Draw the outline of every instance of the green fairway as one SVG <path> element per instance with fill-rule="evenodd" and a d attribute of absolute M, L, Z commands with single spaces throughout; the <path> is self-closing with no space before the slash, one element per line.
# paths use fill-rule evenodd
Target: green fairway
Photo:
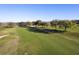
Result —
<path fill-rule="evenodd" d="M 74 30 L 70 32 L 69 30 L 69 32 L 61 33 L 55 33 L 47 34 L 43 33 L 33 32 L 29 31 L 28 28 L 25 28 L 17 27 L 17 31 L 20 39 L 19 42 L 18 51 L 17 49 L 18 54 L 24 54 L 39 55 L 51 55 L 49 54 L 54 55 L 56 54 L 57 55 L 65 54 L 64 55 L 70 54 L 68 55 L 79 54 L 79 31 L 78 33 L 79 28 L 75 29 L 72 29 Z"/>
<path fill-rule="evenodd" d="M 43 33 L 35 31 L 30 31 L 29 28 L 17 27 L 13 28 L 8 28 L 0 31 L 0 36 L 7 35 L 6 37 L 0 38 L 0 54 L 3 55 L 8 54 L 12 55 L 10 54 L 14 55 L 12 54 L 17 55 L 15 54 L 24 55 L 79 55 L 79 30 L 78 26 L 77 28 L 70 29 L 69 28 L 67 32 L 59 33 Z"/>

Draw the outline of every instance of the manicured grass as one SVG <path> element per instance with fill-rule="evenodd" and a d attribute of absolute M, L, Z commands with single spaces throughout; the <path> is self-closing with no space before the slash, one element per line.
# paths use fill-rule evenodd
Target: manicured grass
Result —
<path fill-rule="evenodd" d="M 32 54 L 39 55 L 51 55 L 49 54 L 54 55 L 56 54 L 57 55 L 65 54 L 66 56 L 67 54 L 71 55 L 75 54 L 79 54 L 79 31 L 78 33 L 79 28 L 73 30 L 72 28 L 70 33 L 70 30 L 69 32 L 61 33 L 56 33 L 48 34 L 35 32 L 29 31 L 28 28 L 25 28 L 17 27 L 17 31 L 20 39 L 19 42 L 18 51 L 17 49 L 19 55 L 20 54 L 29 54 L 34 55 Z"/>
<path fill-rule="evenodd" d="M 67 30 L 69 31 L 62 33 L 48 33 L 50 34 L 46 33 L 41 33 L 37 31 L 31 31 L 27 28 L 20 27 L 17 27 L 13 28 L 7 28 L 3 30 L 0 31 L 1 36 L 2 35 L 7 34 L 9 35 L 5 37 L 0 39 L 0 52 L 1 56 L 3 54 L 11 54 L 9 55 L 13 54 L 17 54 L 21 55 L 20 54 L 24 55 L 28 54 L 29 55 L 74 55 L 79 54 L 79 29 L 78 27 L 70 29 Z M 50 29 L 52 29 L 51 27 Z"/>

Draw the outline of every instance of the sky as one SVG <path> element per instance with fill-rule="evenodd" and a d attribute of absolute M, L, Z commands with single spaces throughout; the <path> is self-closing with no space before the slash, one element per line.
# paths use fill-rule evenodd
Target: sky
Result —
<path fill-rule="evenodd" d="M 0 22 L 14 22 L 29 21 L 37 21 L 35 20 L 49 21 L 56 19 L 62 20 L 66 20 L 70 19 L 68 20 L 75 19 L 79 19 L 79 4 L 0 4 Z"/>

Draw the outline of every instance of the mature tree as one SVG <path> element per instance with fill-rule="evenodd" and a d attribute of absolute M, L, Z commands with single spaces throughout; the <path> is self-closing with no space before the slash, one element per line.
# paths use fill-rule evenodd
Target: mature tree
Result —
<path fill-rule="evenodd" d="M 67 20 L 54 20 L 50 22 L 50 23 L 53 28 L 54 26 L 56 30 L 58 28 L 56 27 L 63 28 L 64 28 L 64 31 L 68 31 L 66 30 L 72 26 L 72 22 Z"/>
<path fill-rule="evenodd" d="M 22 27 L 26 27 L 26 22 L 19 22 L 18 25 Z"/>
<path fill-rule="evenodd" d="M 76 28 L 79 24 L 74 21 L 76 20 L 73 21 L 72 19 L 71 21 L 70 25 L 71 23 L 71 28 L 76 26 Z"/>
<path fill-rule="evenodd" d="M 57 28 L 58 21 L 56 20 L 54 20 L 50 22 L 50 24 L 53 28 L 54 26 L 56 30 Z"/>
<path fill-rule="evenodd" d="M 39 23 L 39 26 L 42 26 L 44 28 L 48 26 L 48 23 L 46 22 L 43 22 Z"/>
<path fill-rule="evenodd" d="M 28 27 L 32 26 L 32 22 L 26 22 L 26 26 L 30 26 Z"/>
<path fill-rule="evenodd" d="M 67 31 L 68 27 L 69 29 L 71 25 L 70 21 L 66 20 L 62 20 L 58 21 L 58 24 L 59 28 L 64 28 L 64 31 Z"/>
<path fill-rule="evenodd" d="M 33 22 L 33 26 L 34 24 L 37 28 L 39 26 L 42 21 L 40 20 L 35 21 L 37 22 Z"/>

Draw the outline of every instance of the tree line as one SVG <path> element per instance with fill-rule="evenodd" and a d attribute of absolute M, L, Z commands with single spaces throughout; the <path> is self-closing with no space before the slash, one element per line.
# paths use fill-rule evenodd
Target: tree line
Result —
<path fill-rule="evenodd" d="M 49 22 L 46 22 L 39 20 L 36 21 L 30 22 L 22 22 L 18 23 L 19 26 L 24 27 L 34 27 L 45 28 L 49 26 L 50 26 L 56 29 L 57 31 L 57 28 L 63 28 L 64 31 L 67 31 L 67 29 L 72 27 L 73 26 L 78 24 L 74 21 L 72 20 L 53 20 Z"/>
<path fill-rule="evenodd" d="M 54 20 L 47 22 L 40 20 L 36 20 L 38 21 L 26 22 L 15 22 L 17 23 L 13 22 L 9 22 L 3 23 L 0 22 L 0 27 L 11 28 L 16 26 L 17 25 L 21 27 L 32 27 L 43 28 L 47 28 L 49 26 L 57 30 L 57 28 L 63 28 L 64 31 L 67 31 L 67 29 L 73 27 L 75 25 L 79 25 L 79 20 Z"/>

